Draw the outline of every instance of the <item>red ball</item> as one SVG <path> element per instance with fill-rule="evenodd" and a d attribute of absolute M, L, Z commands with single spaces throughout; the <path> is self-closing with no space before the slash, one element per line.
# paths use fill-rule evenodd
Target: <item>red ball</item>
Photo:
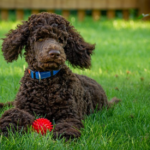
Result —
<path fill-rule="evenodd" d="M 42 134 L 42 135 L 46 134 L 47 131 L 51 131 L 53 128 L 53 126 L 51 122 L 47 119 L 43 118 L 38 118 L 40 119 L 36 119 L 33 123 L 32 126 L 33 130 L 37 132 Z"/>

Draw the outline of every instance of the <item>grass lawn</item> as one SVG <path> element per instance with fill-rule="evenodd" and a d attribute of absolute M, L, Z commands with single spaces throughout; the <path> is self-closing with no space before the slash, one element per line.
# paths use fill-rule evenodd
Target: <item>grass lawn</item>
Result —
<path fill-rule="evenodd" d="M 48 134 L 45 136 L 41 136 L 33 132 L 22 135 L 18 133 L 7 138 L 0 136 L 0 150 L 7 150 L 11 149 L 16 150 L 43 150 L 52 149 L 69 150 L 73 149 L 77 150 L 81 149 L 86 150 L 141 150 L 146 150 L 150 149 L 150 61 L 149 57 L 150 51 L 150 22 L 130 21 L 113 20 L 111 21 L 102 20 L 98 22 L 93 22 L 91 18 L 87 18 L 83 23 L 76 22 L 76 18 L 71 17 L 70 20 L 72 23 L 86 40 L 91 43 L 96 43 L 96 49 L 94 54 L 92 57 L 92 66 L 90 70 L 80 70 L 72 68 L 73 72 L 86 75 L 96 80 L 105 90 L 109 100 L 115 96 L 123 100 L 114 110 L 104 110 L 89 116 L 83 122 L 85 127 L 82 131 L 82 137 L 76 141 L 66 143 L 62 140 L 55 140 L 51 139 L 52 135 Z M 7 64 L 4 60 L 0 49 L 0 102 L 10 101 L 14 99 L 19 87 L 19 82 L 24 73 L 24 69 L 27 65 L 24 58 L 20 58 L 15 62 Z M 0 22 L 0 37 L 4 37 L 4 34 L 8 32 L 11 28 L 15 28 L 18 22 Z M 0 111 L 0 116 L 9 108 L 7 107 Z M 0 41 L 0 46 L 2 42 Z"/>

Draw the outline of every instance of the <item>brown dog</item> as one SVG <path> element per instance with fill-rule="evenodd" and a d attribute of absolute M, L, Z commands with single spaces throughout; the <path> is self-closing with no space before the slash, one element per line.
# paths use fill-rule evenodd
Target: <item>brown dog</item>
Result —
<path fill-rule="evenodd" d="M 62 17 L 58 15 L 47 13 L 41 13 L 36 15 L 32 15 L 27 21 L 23 22 L 23 24 L 18 26 L 16 30 L 11 30 L 3 40 L 4 40 L 2 47 L 3 54 L 7 62 L 12 62 L 13 60 L 17 60 L 19 54 L 21 54 L 23 48 L 25 48 L 25 58 L 28 64 L 28 67 L 25 71 L 23 78 L 21 80 L 21 86 L 14 102 L 14 107 L 3 114 L 0 120 L 0 127 L 1 133 L 8 135 L 8 130 L 11 126 L 12 131 L 26 131 L 28 126 L 32 124 L 36 116 L 43 116 L 51 121 L 55 121 L 56 125 L 53 131 L 54 138 L 59 137 L 65 137 L 67 140 L 71 138 L 77 138 L 81 135 L 80 130 L 83 126 L 81 120 L 84 116 L 94 112 L 94 109 L 100 110 L 104 107 L 108 107 L 120 101 L 114 98 L 112 101 L 108 102 L 104 91 L 100 85 L 93 80 L 85 76 L 72 73 L 72 71 L 64 64 L 67 59 L 73 67 L 84 68 L 89 68 L 91 64 L 91 54 L 95 47 L 96 46 L 90 44 L 85 41 L 69 22 Z M 4 106 L 1 102 L 1 107 Z"/>

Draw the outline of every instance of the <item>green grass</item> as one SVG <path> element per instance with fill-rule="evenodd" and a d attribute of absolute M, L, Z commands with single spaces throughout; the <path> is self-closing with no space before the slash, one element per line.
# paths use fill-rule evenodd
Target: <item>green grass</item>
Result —
<path fill-rule="evenodd" d="M 72 68 L 73 72 L 86 75 L 96 80 L 104 89 L 109 99 L 115 96 L 123 100 L 120 104 L 116 106 L 114 110 L 104 110 L 89 116 L 83 121 L 86 128 L 82 129 L 82 137 L 76 141 L 66 143 L 62 140 L 58 140 L 54 141 L 49 133 L 47 136 L 41 136 L 34 133 L 29 133 L 22 135 L 18 134 L 10 136 L 8 139 L 4 137 L 0 136 L 0 150 L 6 150 L 13 149 L 17 150 L 50 149 L 67 150 L 73 149 L 77 150 L 81 149 L 96 150 L 145 150 L 150 149 L 150 61 L 149 57 L 150 49 L 150 22 L 131 21 L 113 20 L 112 21 L 102 20 L 98 22 L 94 22 L 89 18 L 85 20 L 85 22 L 80 23 L 75 20 L 77 19 L 73 17 L 69 19 L 72 23 L 86 40 L 91 43 L 96 43 L 96 49 L 94 54 L 92 57 L 92 66 L 90 70 L 80 70 Z M 4 59 L 0 50 L 0 102 L 10 101 L 14 99 L 19 87 L 19 82 L 23 74 L 24 69 L 27 65 L 24 58 L 20 58 L 15 62 L 7 64 Z M 9 29 L 14 28 L 18 24 L 15 22 L 0 22 L 0 37 L 4 37 L 4 34 L 8 32 Z M 0 116 L 9 108 L 8 107 L 0 111 Z"/>

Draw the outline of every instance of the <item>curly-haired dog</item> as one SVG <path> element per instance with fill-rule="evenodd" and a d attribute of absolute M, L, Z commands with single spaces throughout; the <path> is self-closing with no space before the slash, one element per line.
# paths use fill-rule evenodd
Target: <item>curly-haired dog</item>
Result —
<path fill-rule="evenodd" d="M 11 127 L 13 131 L 27 130 L 27 127 L 31 125 L 35 118 L 35 116 L 42 116 L 56 123 L 53 133 L 54 138 L 59 137 L 65 137 L 66 140 L 80 137 L 80 130 L 83 126 L 81 120 L 84 116 L 93 112 L 96 107 L 98 111 L 104 107 L 108 107 L 113 104 L 119 102 L 115 97 L 112 101 L 108 102 L 104 91 L 100 85 L 93 80 L 85 76 L 72 73 L 72 71 L 65 65 L 65 61 L 68 60 L 72 66 L 80 68 L 89 68 L 91 64 L 91 55 L 96 45 L 92 45 L 84 41 L 80 34 L 71 26 L 69 22 L 59 15 L 47 13 L 41 13 L 36 15 L 32 15 L 28 20 L 17 26 L 17 29 L 10 31 L 3 40 L 2 48 L 3 54 L 7 62 L 12 62 L 13 60 L 17 60 L 19 53 L 21 56 L 22 49 L 25 48 L 25 59 L 28 63 L 28 67 L 25 71 L 23 78 L 21 80 L 21 86 L 14 102 L 14 108 L 5 111 L 0 120 L 0 132 L 5 135 L 8 135 L 8 129 Z M 1 103 L 1 107 L 5 104 Z"/>

